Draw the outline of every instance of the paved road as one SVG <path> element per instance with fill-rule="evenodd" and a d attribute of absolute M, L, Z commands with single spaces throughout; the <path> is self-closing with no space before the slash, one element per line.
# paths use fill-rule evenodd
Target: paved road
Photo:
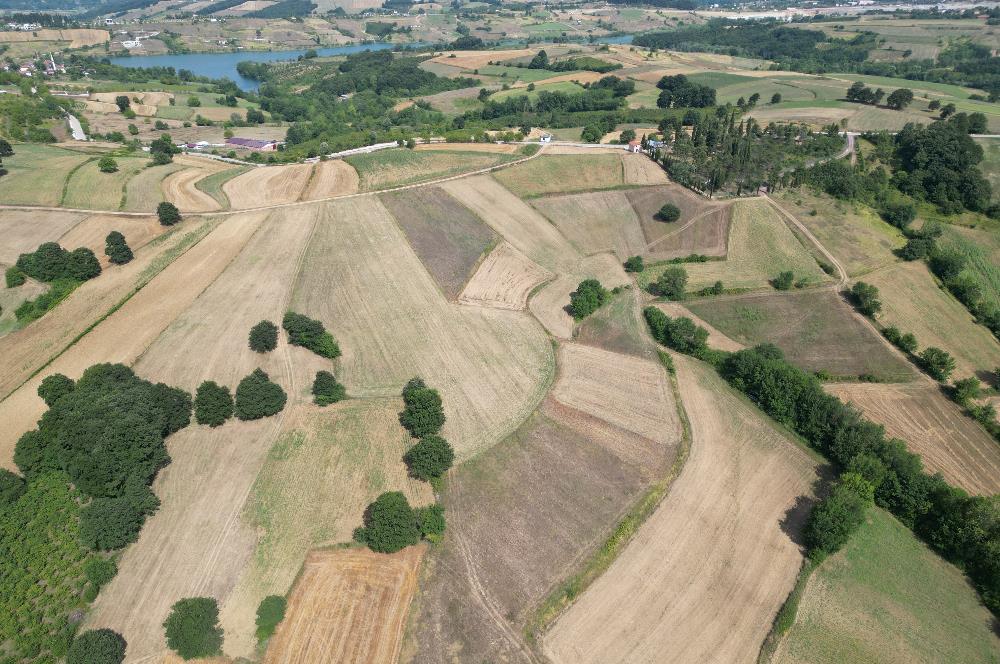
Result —
<path fill-rule="evenodd" d="M 68 114 L 67 119 L 72 135 L 73 139 L 79 141 L 86 141 L 87 137 L 78 118 L 72 114 Z"/>

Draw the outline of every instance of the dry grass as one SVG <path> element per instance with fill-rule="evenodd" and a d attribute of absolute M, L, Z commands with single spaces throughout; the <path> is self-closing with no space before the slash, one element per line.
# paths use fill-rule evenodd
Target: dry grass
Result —
<path fill-rule="evenodd" d="M 163 180 L 184 168 L 184 164 L 178 161 L 172 163 L 161 166 L 151 166 L 143 169 L 130 179 L 125 186 L 125 201 L 124 210 L 133 211 L 144 211 L 151 212 L 155 210 L 157 205 L 164 200 Z"/>
<path fill-rule="evenodd" d="M 542 156 L 495 173 L 495 178 L 515 194 L 521 197 L 530 197 L 556 193 L 564 193 L 617 188 L 625 185 L 623 160 L 624 152 L 599 154 Z"/>
<path fill-rule="evenodd" d="M 240 168 L 227 163 L 209 159 L 189 157 L 177 157 L 174 162 L 190 167 L 165 177 L 161 186 L 165 200 L 175 203 L 182 212 L 203 212 L 221 209 L 222 205 L 215 197 L 198 187 L 209 178 L 225 177 L 223 173 L 236 172 Z M 220 187 L 219 196 L 224 198 Z"/>
<path fill-rule="evenodd" d="M 518 50 L 476 51 L 445 51 L 430 60 L 451 67 L 457 67 L 465 69 L 476 69 L 486 66 L 492 61 L 499 61 L 510 60 L 533 55 L 537 52 L 533 49 L 522 49 Z"/>
<path fill-rule="evenodd" d="M 532 200 L 531 204 L 551 221 L 579 252 L 585 255 L 602 252 L 614 252 L 622 262 L 630 256 L 645 254 L 646 242 L 638 219 L 623 191 L 606 191 L 544 197 Z"/>
<path fill-rule="evenodd" d="M 653 260 L 661 260 L 689 255 L 695 253 L 711 256 L 725 256 L 729 237 L 730 218 L 728 206 L 714 202 L 675 184 L 665 186 L 636 189 L 625 193 L 639 221 L 648 246 L 642 254 Z M 677 206 L 682 213 L 676 222 L 661 222 L 655 216 L 662 206 L 668 202 Z"/>
<path fill-rule="evenodd" d="M 568 339 L 572 337 L 574 328 L 574 320 L 567 310 L 570 300 L 570 295 L 584 279 L 595 278 L 607 289 L 628 284 L 630 280 L 624 272 L 620 263 L 611 254 L 599 254 L 582 259 L 568 271 L 559 275 L 550 283 L 537 292 L 529 303 L 529 309 L 551 334 L 559 338 Z"/>
<path fill-rule="evenodd" d="M 0 262 L 12 265 L 21 253 L 33 252 L 40 244 L 49 241 L 56 241 L 84 218 L 84 214 L 65 212 L 41 212 L 30 210 L 0 210 Z"/>
<path fill-rule="evenodd" d="M 0 32 L 0 42 L 12 43 L 17 42 L 69 42 L 68 48 L 75 49 L 102 44 L 110 39 L 108 31 L 97 29 L 67 29 L 63 30 L 49 29 L 42 29 L 30 32 L 17 31 L 11 32 Z"/>
<path fill-rule="evenodd" d="M 660 185 L 667 184 L 669 181 L 665 172 L 657 163 L 643 154 L 625 153 L 622 157 L 624 183 L 628 185 L 643 186 Z"/>
<path fill-rule="evenodd" d="M 675 356 L 680 391 L 692 428 L 691 454 L 669 494 L 610 568 L 560 617 L 544 638 L 543 650 L 556 663 L 649 661 L 702 662 L 753 662 L 774 617 L 794 583 L 802 556 L 790 533 L 796 532 L 807 509 L 801 498 L 808 495 L 817 476 L 814 462 L 783 433 L 729 388 L 710 368 L 686 357 Z M 678 639 L 679 634 L 698 636 Z"/>
<path fill-rule="evenodd" d="M 518 151 L 521 146 L 512 143 L 508 144 L 484 143 L 418 143 L 414 149 L 418 152 L 437 152 L 446 151 L 477 152 L 507 154 L 512 154 Z"/>
<path fill-rule="evenodd" d="M 125 188 L 129 180 L 149 164 L 149 160 L 144 158 L 117 158 L 118 170 L 113 173 L 102 173 L 98 167 L 98 160 L 93 160 L 80 167 L 69 177 L 62 203 L 64 207 L 102 210 L 119 210 L 125 199 Z"/>
<path fill-rule="evenodd" d="M 0 200 L 7 204 L 56 206 L 61 203 L 65 181 L 74 168 L 95 157 L 87 154 L 44 145 L 28 144 L 15 145 L 15 156 L 4 158 L 4 168 L 9 172 L 0 179 Z M 115 199 L 113 209 L 116 209 L 120 198 L 119 191 L 119 199 Z"/>
<path fill-rule="evenodd" d="M 413 184 L 425 181 L 454 176 L 495 166 L 515 159 L 516 155 L 490 152 L 443 150 L 409 150 L 400 148 L 383 150 L 348 157 L 344 160 L 356 169 L 360 177 L 360 190 L 365 191 L 374 191 Z"/>
<path fill-rule="evenodd" d="M 403 628 L 411 599 L 416 589 L 417 573 L 425 547 L 411 547 L 392 555 L 379 554 L 361 549 L 311 552 L 290 599 L 286 615 L 271 642 L 264 660 L 265 664 L 290 664 L 304 662 L 335 662 L 347 664 L 392 664 L 397 660 Z"/>
<path fill-rule="evenodd" d="M 641 294 L 634 289 L 628 289 L 612 297 L 610 301 L 585 319 L 577 326 L 573 339 L 578 344 L 600 348 L 611 352 L 648 359 L 658 359 L 654 344 L 651 340 L 646 323 L 640 311 Z"/>
<path fill-rule="evenodd" d="M 309 164 L 297 164 L 255 168 L 235 177 L 224 184 L 222 190 L 229 199 L 232 209 L 244 209 L 270 205 L 277 205 L 294 202 L 299 200 L 309 180 L 313 166 Z"/>
<path fill-rule="evenodd" d="M 159 223 L 156 217 L 126 217 L 97 214 L 88 217 L 76 225 L 60 238 L 59 242 L 64 248 L 73 249 L 83 246 L 91 249 L 100 260 L 105 269 L 110 264 L 105 253 L 106 238 L 109 233 L 116 230 L 123 234 L 129 247 L 135 252 L 168 229 Z"/>
<path fill-rule="evenodd" d="M 355 193 L 359 190 L 359 177 L 355 169 L 343 160 L 330 160 L 318 162 L 315 166 L 309 183 L 302 195 L 302 200 L 310 201 L 348 194 Z"/>
<path fill-rule="evenodd" d="M 523 310 L 527 305 L 527 298 L 534 288 L 551 277 L 550 273 L 533 262 L 508 243 L 504 241 L 484 259 L 459 295 L 459 303 L 503 309 Z"/>
<path fill-rule="evenodd" d="M 743 349 L 744 345 L 730 338 L 707 322 L 696 315 L 689 309 L 676 302 L 655 302 L 655 306 L 671 317 L 685 317 L 689 318 L 698 325 L 706 329 L 708 333 L 708 344 L 710 348 L 731 352 L 736 352 Z"/>

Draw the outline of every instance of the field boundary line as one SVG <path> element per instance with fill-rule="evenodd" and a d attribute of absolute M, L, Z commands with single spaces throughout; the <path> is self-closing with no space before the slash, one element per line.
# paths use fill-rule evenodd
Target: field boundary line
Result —
<path fill-rule="evenodd" d="M 795 584 L 776 615 L 771 628 L 761 645 L 756 664 L 771 664 L 777 651 L 790 628 L 795 624 L 800 601 L 806 590 L 813 573 L 819 568 L 820 564 L 805 556 L 798 574 Z"/>
<path fill-rule="evenodd" d="M 60 206 L 55 207 L 54 209 L 66 209 L 61 207 L 61 206 L 65 201 L 68 194 L 69 184 L 71 179 L 79 169 L 89 163 L 97 160 L 97 157 L 91 157 L 74 166 L 66 175 L 62 185 L 62 189 L 59 202 L 60 202 Z M 73 211 L 84 211 L 82 210 L 70 210 Z M 30 209 L 30 205 L 26 207 Z"/>

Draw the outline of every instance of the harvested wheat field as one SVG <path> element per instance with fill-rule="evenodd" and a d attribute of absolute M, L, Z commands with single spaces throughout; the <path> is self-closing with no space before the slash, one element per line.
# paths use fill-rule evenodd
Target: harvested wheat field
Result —
<path fill-rule="evenodd" d="M 417 573 L 426 547 L 417 546 L 389 555 L 375 553 L 365 549 L 347 549 L 312 552 L 309 556 L 289 600 L 286 616 L 271 641 L 264 659 L 265 664 L 297 664 L 303 662 L 328 662 L 370 664 L 391 664 L 397 661 L 406 617 L 417 585 Z"/>
<path fill-rule="evenodd" d="M 293 309 L 322 321 L 341 344 L 338 377 L 353 396 L 397 396 L 408 379 L 418 375 L 440 390 L 448 419 L 443 431 L 461 459 L 492 445 L 513 430 L 542 398 L 553 371 L 552 349 L 540 326 L 525 313 L 456 305 L 447 302 L 385 207 L 372 195 L 326 204 L 304 260 L 291 303 Z"/>
<path fill-rule="evenodd" d="M 962 488 L 972 494 L 989 495 L 1000 493 L 1000 448 L 990 435 L 942 394 L 936 385 L 921 383 L 891 385 L 855 383 L 826 384 L 827 391 L 841 399 L 858 407 L 866 417 L 886 428 L 887 436 L 903 439 L 911 451 L 920 455 L 929 472 L 940 472 L 949 483 Z"/>
<path fill-rule="evenodd" d="M 518 159 L 518 155 L 492 152 L 457 150 L 427 150 L 388 149 L 346 157 L 345 161 L 356 169 L 359 175 L 361 191 L 375 191 L 410 185 L 445 178 L 449 178 L 494 167 Z"/>
<path fill-rule="evenodd" d="M 622 262 L 631 256 L 645 254 L 646 242 L 638 219 L 623 191 L 606 191 L 579 194 L 548 196 L 531 200 L 532 206 L 548 218 L 581 254 L 587 255 L 595 253 L 613 251 Z"/>
<path fill-rule="evenodd" d="M 529 294 L 540 284 L 552 277 L 551 273 L 530 260 L 507 242 L 503 241 L 479 264 L 478 268 L 460 293 L 458 300 L 463 304 L 507 309 L 522 310 L 526 307 Z"/>
<path fill-rule="evenodd" d="M 624 551 L 555 623 L 543 639 L 543 651 L 555 663 L 662 661 L 681 662 L 755 662 L 759 648 L 797 576 L 802 559 L 800 548 L 793 539 L 808 511 L 811 488 L 818 476 L 815 462 L 771 422 L 729 388 L 711 368 L 687 357 L 674 356 L 681 397 L 691 423 L 692 439 L 690 456 L 666 498 L 638 531 Z"/>
<path fill-rule="evenodd" d="M 626 153 L 622 155 L 623 175 L 624 183 L 628 185 L 641 186 L 662 185 L 670 182 L 663 168 L 644 154 Z"/>
<path fill-rule="evenodd" d="M 313 167 L 310 163 L 254 168 L 226 182 L 221 188 L 230 201 L 232 209 L 243 209 L 291 203 L 299 200 L 309 180 Z"/>
<path fill-rule="evenodd" d="M 29 210 L 0 210 L 0 261 L 9 265 L 14 264 L 20 254 L 34 251 L 40 244 L 50 241 L 56 241 L 86 216 L 81 213 L 52 211 L 40 212 Z"/>
<path fill-rule="evenodd" d="M 315 165 L 308 185 L 302 195 L 302 200 L 311 201 L 355 193 L 359 190 L 359 177 L 355 169 L 343 160 L 318 161 Z"/>
<path fill-rule="evenodd" d="M 478 51 L 444 51 L 429 61 L 436 62 L 449 66 L 470 69 L 476 69 L 486 66 L 491 62 L 511 60 L 536 54 L 536 50 L 530 49 L 514 50 Z"/>
<path fill-rule="evenodd" d="M 222 205 L 217 199 L 198 186 L 213 176 L 217 179 L 223 174 L 240 168 L 227 163 L 209 159 L 179 156 L 173 162 L 189 167 L 165 177 L 161 185 L 164 199 L 174 203 L 183 212 L 203 212 L 221 209 Z"/>
<path fill-rule="evenodd" d="M 583 280 L 594 278 L 608 289 L 631 283 L 621 265 L 611 254 L 598 254 L 583 259 L 569 271 L 559 275 L 551 282 L 540 289 L 530 300 L 529 309 L 553 336 L 565 339 L 571 338 L 574 328 L 574 320 L 567 310 L 570 300 L 570 295 Z"/>
<path fill-rule="evenodd" d="M 96 214 L 88 217 L 76 225 L 58 240 L 63 247 L 71 249 L 83 246 L 91 249 L 99 259 L 104 268 L 110 264 L 105 254 L 106 236 L 113 231 L 119 231 L 124 235 L 127 243 L 134 252 L 165 232 L 167 228 L 160 224 L 155 216 L 145 217 L 138 217 Z"/>

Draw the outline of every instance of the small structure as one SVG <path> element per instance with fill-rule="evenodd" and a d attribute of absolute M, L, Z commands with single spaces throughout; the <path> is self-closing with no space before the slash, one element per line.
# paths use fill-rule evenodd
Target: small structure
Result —
<path fill-rule="evenodd" d="M 553 137 L 549 134 L 545 133 L 543 134 L 542 134 L 539 140 L 543 143 L 550 143 Z"/>
<path fill-rule="evenodd" d="M 625 149 L 631 153 L 641 153 L 641 144 L 639 140 L 631 140 Z"/>
<path fill-rule="evenodd" d="M 277 151 L 279 146 L 285 143 L 274 140 L 251 139 L 234 137 L 225 140 L 228 146 L 246 149 L 254 151 L 270 152 Z"/>

